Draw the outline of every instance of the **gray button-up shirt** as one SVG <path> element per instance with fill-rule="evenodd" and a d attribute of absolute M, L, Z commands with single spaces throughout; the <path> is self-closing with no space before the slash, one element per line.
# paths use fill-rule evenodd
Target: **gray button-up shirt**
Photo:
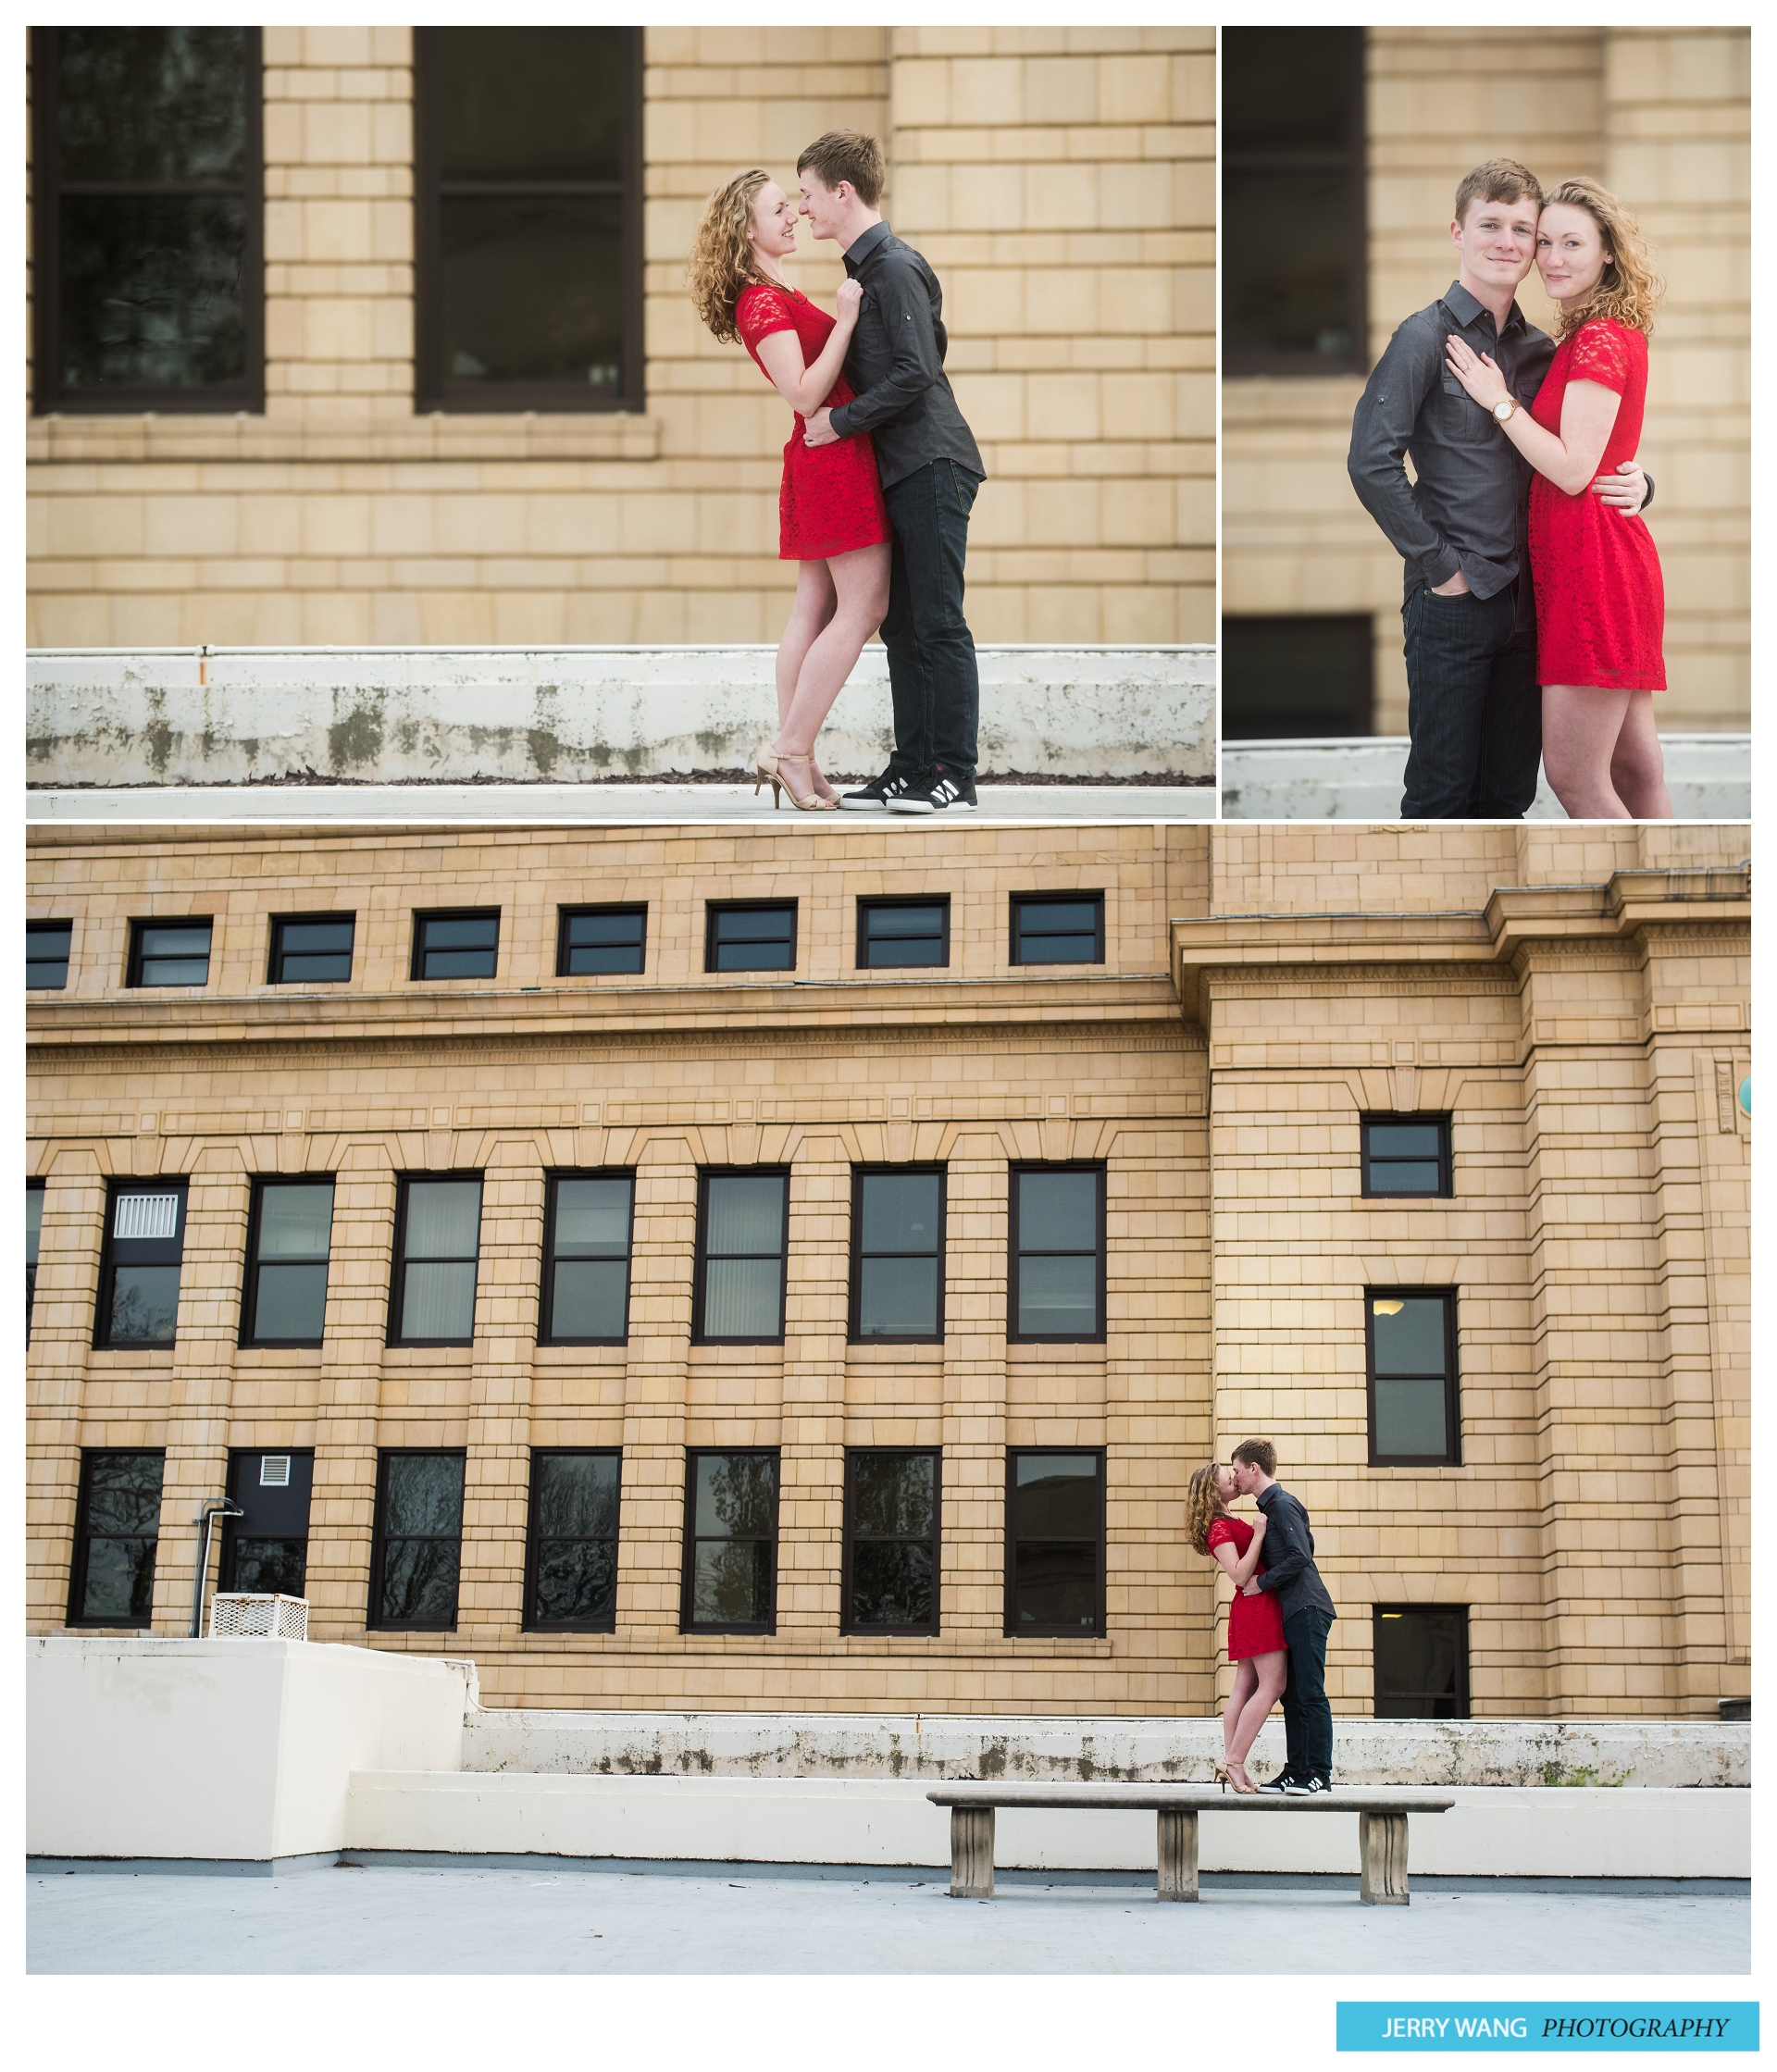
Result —
<path fill-rule="evenodd" d="M 1403 559 L 1405 593 L 1448 583 L 1460 568 L 1475 596 L 1488 599 L 1506 588 L 1524 566 L 1530 468 L 1488 411 L 1470 397 L 1447 366 L 1446 340 L 1453 331 L 1497 364 L 1513 396 L 1526 407 L 1535 399 L 1553 357 L 1555 343 L 1512 304 L 1504 328 L 1458 280 L 1440 301 L 1407 318 L 1397 330 L 1369 380 L 1355 414 L 1348 468 L 1358 496 Z M 1402 461 L 1410 453 L 1417 479 L 1410 483 Z"/>
<path fill-rule="evenodd" d="M 942 294 L 936 275 L 920 254 L 895 237 L 885 221 L 865 230 L 843 255 L 847 273 L 864 286 L 864 298 L 843 366 L 857 399 L 831 412 L 831 428 L 841 436 L 873 433 L 881 482 L 887 490 L 938 458 L 948 459 L 979 477 L 986 475 L 978 449 L 955 399 L 943 368 L 948 339 L 941 320 Z"/>
<path fill-rule="evenodd" d="M 1334 1619 L 1337 1612 L 1313 1561 L 1313 1540 L 1308 1514 L 1299 1501 L 1274 1481 L 1255 1498 L 1268 1522 L 1262 1555 L 1264 1570 L 1255 1578 L 1261 1590 L 1275 1593 L 1285 1621 L 1302 1609 L 1316 1608 Z"/>

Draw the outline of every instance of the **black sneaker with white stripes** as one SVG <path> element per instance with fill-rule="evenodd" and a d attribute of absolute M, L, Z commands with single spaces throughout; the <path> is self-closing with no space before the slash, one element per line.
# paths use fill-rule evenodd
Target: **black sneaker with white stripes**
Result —
<path fill-rule="evenodd" d="M 977 809 L 975 788 L 972 777 L 955 778 L 939 763 L 886 801 L 889 812 L 924 814 L 942 811 L 972 812 Z"/>
<path fill-rule="evenodd" d="M 1324 1773 L 1312 1773 L 1305 1779 L 1291 1778 L 1286 1788 L 1286 1796 L 1313 1796 L 1331 1793 L 1331 1778 Z"/>
<path fill-rule="evenodd" d="M 906 773 L 897 771 L 891 766 L 874 780 L 857 789 L 842 793 L 839 799 L 839 806 L 845 810 L 876 812 L 884 810 L 888 800 L 906 789 L 911 780 Z"/>
<path fill-rule="evenodd" d="M 1287 1795 L 1295 1783 L 1293 1772 L 1286 1767 L 1268 1780 L 1261 1783 L 1256 1787 L 1260 1793 L 1274 1795 Z"/>

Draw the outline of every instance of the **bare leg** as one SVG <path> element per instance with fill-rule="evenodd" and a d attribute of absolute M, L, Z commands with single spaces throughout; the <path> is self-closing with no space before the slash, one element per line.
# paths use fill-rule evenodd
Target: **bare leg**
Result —
<path fill-rule="evenodd" d="M 1286 1679 L 1286 1650 L 1279 1650 L 1251 1658 L 1249 1665 L 1255 1672 L 1253 1688 L 1228 1739 L 1231 1764 L 1242 1766 L 1261 1729 L 1283 1693 Z"/>
<path fill-rule="evenodd" d="M 1610 782 L 1633 817 L 1638 820 L 1671 819 L 1674 812 L 1665 785 L 1662 751 L 1654 718 L 1653 693 L 1645 689 L 1629 692 L 1629 704 L 1610 759 Z"/>
<path fill-rule="evenodd" d="M 856 662 L 866 639 L 878 627 L 887 609 L 890 547 L 886 541 L 830 558 L 826 564 L 837 599 L 831 616 L 806 649 L 797 675 L 793 697 L 780 726 L 777 749 L 779 755 L 812 755 L 817 733 Z"/>
<path fill-rule="evenodd" d="M 1627 819 L 1633 815 L 1612 783 L 1612 760 L 1633 693 L 1592 687 L 1545 686 L 1542 692 L 1544 767 L 1550 785 L 1571 819 Z"/>
<path fill-rule="evenodd" d="M 798 677 L 808 651 L 830 621 L 837 604 L 837 595 L 826 560 L 799 562 L 797 584 L 790 614 L 777 651 L 776 677 L 779 727 L 777 746 L 784 740 L 783 727 L 794 698 Z"/>
<path fill-rule="evenodd" d="M 1234 1745 L 1235 1730 L 1243 1708 L 1250 1697 L 1256 1683 L 1256 1673 L 1251 1660 L 1242 1660 L 1235 1665 L 1235 1680 L 1223 1716 L 1224 1757 L 1237 1761 Z"/>

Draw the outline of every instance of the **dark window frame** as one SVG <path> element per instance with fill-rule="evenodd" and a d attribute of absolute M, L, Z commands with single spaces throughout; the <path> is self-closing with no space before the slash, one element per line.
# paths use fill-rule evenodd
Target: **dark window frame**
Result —
<path fill-rule="evenodd" d="M 189 916 L 150 916 L 130 918 L 125 982 L 125 989 L 199 990 L 209 986 L 216 959 L 215 916 L 195 914 Z M 210 946 L 206 955 L 205 978 L 201 982 L 164 982 L 144 980 L 141 974 L 143 959 L 143 935 L 148 928 L 205 926 L 210 930 Z"/>
<path fill-rule="evenodd" d="M 292 1463 L 303 1458 L 309 1462 L 310 1505 L 308 1523 L 312 1526 L 314 1446 L 272 1445 L 229 1448 L 226 1487 L 238 1504 L 245 1501 L 236 1494 L 238 1471 L 244 1462 L 280 1454 L 287 1455 Z M 217 1591 L 226 1593 L 237 1590 L 240 1541 L 237 1520 L 225 1518 L 217 1566 Z M 307 1545 L 312 1537 L 312 1531 L 304 1533 L 304 1590 L 297 1594 L 306 1595 Z"/>
<path fill-rule="evenodd" d="M 409 978 L 413 983 L 484 985 L 498 980 L 503 933 L 503 909 L 500 906 L 487 907 L 452 907 L 441 909 L 417 909 L 412 911 L 413 930 Z M 431 977 L 423 969 L 426 954 L 425 924 L 434 921 L 483 920 L 491 916 L 494 922 L 493 969 L 490 974 Z"/>
<path fill-rule="evenodd" d="M 1353 347 L 1348 355 L 1240 349 L 1230 341 L 1223 368 L 1224 380 L 1253 377 L 1347 378 L 1370 372 L 1369 323 L 1367 29 L 1347 30 L 1346 77 L 1327 92 L 1344 91 L 1353 132 L 1341 151 L 1312 153 L 1248 152 L 1222 143 L 1220 221 L 1224 227 L 1230 220 L 1228 188 L 1242 173 L 1315 171 L 1343 173 L 1349 184 L 1348 262 L 1351 298 L 1348 312 Z M 1225 67 L 1229 57 L 1224 29 L 1222 63 Z"/>
<path fill-rule="evenodd" d="M 524 1598 L 521 1630 L 529 1632 L 615 1632 L 616 1625 L 615 1591 L 610 1617 L 597 1619 L 541 1619 L 535 1616 L 538 1566 L 542 1547 L 545 1544 L 538 1530 L 537 1485 L 539 1462 L 553 1458 L 592 1456 L 615 1459 L 617 1464 L 619 1520 L 623 1495 L 622 1446 L 565 1446 L 530 1447 L 530 1472 L 527 1494 L 527 1523 Z M 621 1526 L 612 1544 L 621 1548 Z"/>
<path fill-rule="evenodd" d="M 1360 1117 L 1361 1197 L 1369 1200 L 1417 1202 L 1454 1197 L 1451 1115 L 1447 1111 L 1364 1111 Z M 1438 1185 L 1435 1190 L 1376 1190 L 1372 1184 L 1373 1164 L 1376 1162 L 1370 1146 L 1369 1132 L 1373 1125 L 1391 1126 L 1398 1125 L 1435 1126 L 1438 1134 Z M 1424 1162 L 1421 1160 L 1409 1160 L 1388 1156 L 1381 1160 L 1380 1163 Z"/>
<path fill-rule="evenodd" d="M 556 976 L 581 980 L 640 975 L 647 971 L 649 904 L 645 901 L 617 901 L 558 907 Z M 569 924 L 572 920 L 589 914 L 620 915 L 636 914 L 641 918 L 640 960 L 633 973 L 576 973 L 568 970 L 569 940 Z"/>
<path fill-rule="evenodd" d="M 1004 1570 L 1003 1637 L 1103 1639 L 1107 1632 L 1108 1534 L 1107 1448 L 1103 1445 L 1038 1445 L 1007 1447 L 1005 1460 Z M 1016 1619 L 1017 1547 L 1020 1544 L 1016 1531 L 1016 1462 L 1024 1457 L 1059 1455 L 1092 1456 L 1098 1461 L 1097 1581 L 1093 1625 L 1089 1631 L 1077 1625 L 1020 1624 Z"/>
<path fill-rule="evenodd" d="M 1008 962 L 1015 968 L 1029 968 L 1048 971 L 1074 968 L 1088 963 L 1102 965 L 1106 960 L 1106 892 L 1100 889 L 1020 892 L 1009 895 Z M 1023 946 L 1022 913 L 1024 907 L 1056 903 L 1065 901 L 1096 902 L 1094 954 L 1090 959 L 1069 960 L 1064 963 L 1045 960 L 1025 962 L 1021 953 Z"/>
<path fill-rule="evenodd" d="M 728 1633 L 775 1637 L 777 1631 L 777 1594 L 780 1577 L 778 1552 L 781 1525 L 782 1473 L 782 1450 L 780 1446 L 714 1445 L 686 1448 L 682 1540 L 680 1634 Z M 699 1540 L 695 1531 L 696 1467 L 699 1460 L 715 1456 L 727 1457 L 748 1456 L 772 1458 L 775 1466 L 770 1538 L 770 1618 L 764 1623 L 704 1623 L 692 1620 L 695 1550 Z M 758 1535 L 739 1535 L 752 1543 Z"/>
<path fill-rule="evenodd" d="M 343 985 L 351 982 L 353 970 L 342 979 L 286 978 L 282 974 L 282 963 L 287 953 L 284 942 L 284 930 L 292 924 L 350 924 L 352 934 L 351 945 L 346 953 L 349 964 L 355 968 L 356 937 L 356 911 L 283 913 L 268 915 L 269 928 L 267 983 L 273 986 L 300 985 Z"/>
<path fill-rule="evenodd" d="M 1458 1309 L 1459 1289 L 1454 1286 L 1418 1286 L 1383 1285 L 1364 1287 L 1363 1301 L 1368 1466 L 1374 1468 L 1419 1468 L 1460 1467 L 1461 1463 L 1460 1391 L 1458 1356 L 1459 1335 Z M 1443 1455 L 1413 1455 L 1383 1454 L 1378 1450 L 1376 1421 L 1376 1371 L 1373 1302 L 1377 1299 L 1441 1299 L 1444 1305 L 1446 1350 L 1445 1407 L 1448 1449 Z M 1390 1375 L 1384 1379 L 1413 1379 L 1418 1377 Z"/>
<path fill-rule="evenodd" d="M 397 1174 L 397 1202 L 385 1344 L 389 1347 L 459 1348 L 474 1345 L 474 1313 L 479 1293 L 479 1245 L 485 1204 L 485 1171 L 480 1169 L 455 1169 L 445 1171 L 404 1171 Z M 415 1182 L 464 1182 L 475 1180 L 482 1190 L 478 1199 L 475 1288 L 471 1302 L 471 1331 L 467 1337 L 440 1338 L 417 1338 L 401 1335 L 404 1300 L 404 1267 L 409 1263 L 404 1253 L 410 1185 Z M 461 1257 L 455 1256 L 420 1263 L 462 1263 Z"/>
<path fill-rule="evenodd" d="M 257 1270 L 262 1263 L 259 1248 L 263 1204 L 267 1192 L 277 1187 L 318 1186 L 324 1182 L 333 1190 L 337 1205 L 337 1174 L 255 1174 L 251 1182 L 247 1241 L 237 1344 L 243 1348 L 318 1348 L 324 1344 L 324 1334 L 312 1338 L 270 1337 L 259 1335 L 256 1329 L 258 1300 Z M 330 1278 L 331 1251 L 329 1224 L 329 1245 L 325 1262 Z"/>
<path fill-rule="evenodd" d="M 1373 1676 L 1372 1716 L 1379 1718 L 1473 1718 L 1470 1648 L 1472 1606 L 1468 1605 L 1390 1603 L 1372 1607 L 1373 1645 Z M 1457 1658 L 1456 1691 L 1452 1695 L 1460 1709 L 1450 1714 L 1412 1714 L 1377 1711 L 1378 1692 L 1374 1666 L 1379 1655 L 1379 1628 L 1384 1616 L 1415 1616 L 1428 1613 L 1460 1614 L 1461 1643 Z M 1430 1696 L 1439 1694 L 1427 1693 L 1413 1694 Z"/>
<path fill-rule="evenodd" d="M 173 1242 L 178 1247 L 182 1297 L 182 1256 L 189 1204 L 189 1176 L 181 1174 L 166 1178 L 113 1177 L 106 1184 L 98 1285 L 92 1343 L 94 1350 L 111 1350 L 139 1354 L 171 1354 L 177 1347 L 177 1335 L 164 1342 L 114 1341 L 107 1334 L 113 1303 L 115 1272 L 120 1263 L 115 1255 L 118 1243 L 159 1242 L 114 1239 L 117 1202 L 121 1196 L 134 1193 L 176 1192 L 180 1201 Z M 119 1451 L 153 1450 L 126 1448 Z"/>
<path fill-rule="evenodd" d="M 90 1464 L 106 1458 L 157 1457 L 162 1462 L 162 1500 L 164 1505 L 166 1447 L 133 1446 L 130 1447 L 81 1447 L 80 1455 L 77 1503 L 65 1626 L 75 1629 L 146 1632 L 152 1629 L 152 1612 L 139 1619 L 110 1617 L 84 1618 L 77 1611 L 85 1592 L 91 1543 L 87 1529 L 91 1502 Z M 158 1531 L 156 1527 L 156 1573 L 158 1570 Z"/>
<path fill-rule="evenodd" d="M 70 920 L 26 920 L 27 958 L 26 991 L 67 990 L 74 962 L 73 950 L 74 921 Z M 68 937 L 67 954 L 62 961 L 63 972 L 60 983 L 56 985 L 31 985 L 30 971 L 31 962 L 47 963 L 56 960 L 40 957 L 33 959 L 30 946 L 32 937 L 66 933 Z"/>
<path fill-rule="evenodd" d="M 786 1336 L 788 1297 L 789 1187 L 792 1169 L 788 1165 L 718 1166 L 698 1168 L 694 1257 L 692 1345 L 736 1346 L 783 1346 Z M 775 1335 L 759 1337 L 710 1336 L 704 1330 L 708 1255 L 709 1184 L 713 1178 L 781 1178 L 784 1184 L 784 1217 L 779 1262 L 778 1327 Z M 771 1254 L 724 1254 L 721 1258 L 764 1259 Z"/>
<path fill-rule="evenodd" d="M 634 1167 L 610 1167 L 603 1168 L 548 1168 L 545 1172 L 545 1213 L 539 1301 L 537 1343 L 541 1346 L 621 1346 L 628 1344 L 629 1304 L 633 1287 L 633 1264 L 637 1172 Z M 620 1180 L 628 1181 L 630 1189 L 628 1245 L 625 1256 L 624 1333 L 618 1336 L 578 1337 L 557 1335 L 553 1330 L 554 1242 L 559 1183 L 565 1180 Z M 565 1450 L 578 1451 L 600 1449 L 573 1448 Z"/>
<path fill-rule="evenodd" d="M 845 1449 L 844 1472 L 840 1633 L 868 1636 L 937 1636 L 941 1629 L 942 1521 L 943 1475 L 942 1446 L 849 1446 Z M 933 1465 L 933 1520 L 930 1543 L 932 1568 L 932 1616 L 930 1621 L 905 1625 L 866 1624 L 852 1619 L 853 1555 L 859 1541 L 856 1521 L 856 1465 L 863 1457 L 881 1455 L 929 1458 Z M 910 1535 L 868 1535 L 869 1545 L 879 1539 L 901 1545 Z"/>
<path fill-rule="evenodd" d="M 27 1176 L 25 1183 L 27 1195 L 36 1194 L 43 1198 L 43 1207 L 39 1211 L 38 1259 L 26 1258 L 26 1344 L 30 1343 L 34 1309 L 34 1292 L 41 1255 L 42 1217 L 46 1207 L 46 1178 Z"/>
<path fill-rule="evenodd" d="M 728 978 L 768 978 L 775 973 L 793 974 L 798 968 L 800 952 L 800 900 L 795 896 L 788 899 L 728 900 L 705 901 L 705 973 Z M 787 965 L 722 970 L 715 962 L 719 916 L 732 912 L 788 912 L 790 917 L 789 939 L 789 960 Z"/>
<path fill-rule="evenodd" d="M 367 1607 L 367 1632 L 455 1632 L 461 1614 L 463 1510 L 466 1508 L 466 1446 L 404 1446 L 378 1449 L 378 1458 L 368 1602 Z M 387 1530 L 389 1463 L 398 1458 L 447 1457 L 463 1460 L 466 1466 L 456 1539 L 458 1553 L 456 1588 L 451 1618 L 447 1622 L 384 1620 L 378 1613 L 385 1583 L 385 1561 L 389 1540 Z M 422 1538 L 442 1540 L 446 1534 L 403 1534 L 402 1539 Z"/>
<path fill-rule="evenodd" d="M 645 409 L 642 32 L 640 27 L 625 29 L 623 178 L 617 182 L 476 181 L 448 183 L 453 192 L 521 194 L 527 191 L 615 195 L 623 212 L 624 383 L 616 394 L 553 383 L 453 384 L 443 373 L 441 240 L 441 204 L 446 189 L 439 166 L 436 28 L 414 29 L 415 411 L 457 414 L 567 413 L 642 413 Z"/>
<path fill-rule="evenodd" d="M 1009 1166 L 1007 1284 L 1007 1342 L 1011 1344 L 1103 1344 L 1108 1339 L 1108 1166 L 1105 1160 L 1013 1160 Z M 1096 1328 L 1090 1334 L 1024 1333 L 1018 1329 L 1021 1273 L 1019 1177 L 1025 1172 L 1090 1172 L 1098 1174 Z M 1032 1253 L 1033 1257 L 1082 1256 L 1076 1252 L 1061 1253 Z"/>
<path fill-rule="evenodd" d="M 249 27 L 242 30 L 244 119 L 242 200 L 245 235 L 242 264 L 242 308 L 246 369 L 243 384 L 227 389 L 146 387 L 64 390 L 60 377 L 60 202 L 63 194 L 107 191 L 237 192 L 237 189 L 167 182 L 64 183 L 59 173 L 59 57 L 55 27 L 31 30 L 32 242 L 31 415 L 265 415 L 266 402 L 264 67 L 261 31 Z"/>
<path fill-rule="evenodd" d="M 898 970 L 912 971 L 949 969 L 951 959 L 951 896 L 947 893 L 921 895 L 860 896 L 856 902 L 855 968 L 863 971 Z M 940 910 L 940 956 L 935 964 L 901 964 L 871 962 L 866 955 L 869 948 L 868 917 L 874 912 L 936 907 Z"/>
<path fill-rule="evenodd" d="M 940 1160 L 894 1162 L 868 1161 L 852 1165 L 851 1175 L 848 1314 L 848 1343 L 854 1345 L 942 1345 L 945 1341 L 945 1306 L 948 1229 L 948 1166 Z M 868 1177 L 936 1173 L 938 1179 L 937 1259 L 937 1328 L 934 1334 L 880 1334 L 865 1337 L 861 1334 L 862 1272 L 865 1254 L 863 1247 L 863 1185 Z M 926 1257 L 925 1253 L 912 1254 L 872 1253 L 869 1257 Z"/>

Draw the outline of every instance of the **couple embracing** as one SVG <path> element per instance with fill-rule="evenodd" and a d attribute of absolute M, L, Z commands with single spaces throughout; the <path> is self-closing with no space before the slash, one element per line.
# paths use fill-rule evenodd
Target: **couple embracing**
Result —
<path fill-rule="evenodd" d="M 832 131 L 811 143 L 798 160 L 799 196 L 793 200 L 759 167 L 737 174 L 711 197 L 695 239 L 688 279 L 697 313 L 718 341 L 739 341 L 795 415 L 780 487 L 780 557 L 799 565 L 794 604 L 776 658 L 779 733 L 757 756 L 758 779 L 804 811 L 847 810 L 921 813 L 974 810 L 978 688 L 975 650 L 963 608 L 967 526 L 984 465 L 946 377 L 941 289 L 922 255 L 895 237 L 878 211 L 887 168 L 879 142 L 854 131 Z M 869 636 L 879 628 L 888 652 L 896 747 L 886 771 L 840 797 L 818 765 L 815 738 Z M 839 245 L 847 275 L 831 317 L 784 279 L 804 217 L 815 237 Z"/>
<path fill-rule="evenodd" d="M 1236 1447 L 1227 1466 L 1212 1461 L 1193 1473 L 1188 1487 L 1187 1528 L 1195 1551 L 1214 1558 L 1235 1583 L 1227 1642 L 1236 1679 L 1223 1715 L 1224 1758 L 1216 1774 L 1236 1793 L 1316 1796 L 1332 1790 L 1333 1721 L 1324 1686 L 1327 1638 L 1337 1613 L 1314 1564 L 1312 1535 L 1306 1508 L 1275 1480 L 1276 1455 L 1270 1441 L 1249 1440 Z M 1282 1698 L 1287 1755 L 1285 1768 L 1262 1784 L 1252 1782 L 1244 1762 L 1274 1706 Z M 1230 1513 L 1229 1505 L 1243 1495 L 1254 1497 L 1260 1515 L 1253 1524 Z"/>

